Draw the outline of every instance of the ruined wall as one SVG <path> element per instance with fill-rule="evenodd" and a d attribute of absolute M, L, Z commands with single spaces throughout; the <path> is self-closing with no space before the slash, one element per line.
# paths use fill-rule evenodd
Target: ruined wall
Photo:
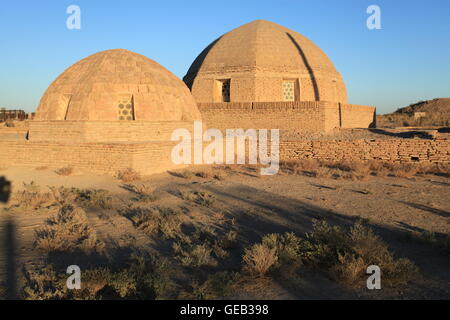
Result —
<path fill-rule="evenodd" d="M 371 128 L 376 126 L 376 115 L 373 107 L 359 105 L 341 104 L 340 108 L 341 112 L 341 123 L 343 128 L 367 128 L 371 127 Z"/>
<path fill-rule="evenodd" d="M 331 140 L 327 141 L 280 141 L 280 158 L 284 160 L 294 160 L 310 158 L 329 160 L 379 160 L 403 162 L 427 161 L 434 162 L 450 162 L 450 140 L 399 139 L 388 139 L 384 140 L 364 140 L 342 141 Z"/>
<path fill-rule="evenodd" d="M 174 130 L 180 128 L 185 128 L 192 131 L 193 125 L 193 121 L 169 121 L 165 122 L 133 121 L 69 121 L 30 121 L 29 141 L 36 141 L 85 142 L 137 142 L 170 140 L 171 135 Z"/>

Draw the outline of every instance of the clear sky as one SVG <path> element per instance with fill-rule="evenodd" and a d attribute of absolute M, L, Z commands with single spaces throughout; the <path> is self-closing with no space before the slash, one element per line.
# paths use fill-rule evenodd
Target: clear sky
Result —
<path fill-rule="evenodd" d="M 243 24 L 258 19 L 270 20 L 292 29 L 308 37 L 326 52 L 342 75 L 346 84 L 350 103 L 378 106 L 378 113 L 386 113 L 414 102 L 439 97 L 450 97 L 450 0 L 444 0 L 276 0 L 229 0 L 223 1 L 201 0 L 182 1 L 126 0 L 121 1 L 91 0 L 28 0 L 4 0 L 0 5 L 0 107 L 17 108 L 34 111 L 47 86 L 70 65 L 91 54 L 105 49 L 122 48 L 142 54 L 160 63 L 178 76 L 183 77 L 195 57 L 211 42 L 221 35 Z M 67 7 L 74 4 L 81 8 L 81 30 L 70 30 L 66 28 Z M 381 30 L 370 30 L 366 27 L 367 7 L 374 4 L 381 8 Z"/>

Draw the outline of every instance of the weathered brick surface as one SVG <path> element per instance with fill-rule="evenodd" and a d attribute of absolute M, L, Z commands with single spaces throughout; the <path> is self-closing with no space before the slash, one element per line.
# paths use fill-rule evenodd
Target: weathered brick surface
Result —
<path fill-rule="evenodd" d="M 375 114 L 376 110 L 374 107 L 352 105 L 321 101 L 305 101 L 301 102 L 258 102 L 236 103 L 199 103 L 198 106 L 203 120 L 209 128 L 228 129 L 237 128 L 272 129 L 293 130 L 309 132 L 325 132 L 330 131 L 336 128 L 367 128 L 374 125 Z"/>
<path fill-rule="evenodd" d="M 143 173 L 156 173 L 171 169 L 181 167 L 173 164 L 170 158 L 171 151 L 175 143 L 171 142 L 152 142 L 128 144 L 124 143 L 60 143 L 54 142 L 0 141 L 0 166 L 28 166 L 32 167 L 43 166 L 54 168 L 69 166 L 89 172 L 100 173 L 113 174 L 122 169 L 128 168 L 132 168 Z"/>
<path fill-rule="evenodd" d="M 180 128 L 185 128 L 192 131 L 193 126 L 193 122 L 181 121 L 90 121 L 34 121 L 30 122 L 29 141 L 90 142 L 127 142 L 131 143 L 135 142 L 158 141 L 169 141 L 174 130 Z"/>
<path fill-rule="evenodd" d="M 124 98 L 134 106 L 134 119 L 149 121 L 178 121 L 199 119 L 200 115 L 190 91 L 183 82 L 169 71 L 154 61 L 142 55 L 122 49 L 115 49 L 96 53 L 76 63 L 63 72 L 48 88 L 41 100 L 35 116 L 37 120 L 77 120 L 106 121 L 119 120 L 118 106 Z"/>
<path fill-rule="evenodd" d="M 174 165 L 171 159 L 171 152 L 175 142 L 158 141 L 138 143 L 73 143 L 14 141 L 0 141 L 0 167 L 19 165 L 34 167 L 41 166 L 47 166 L 54 168 L 70 166 L 89 172 L 113 174 L 119 170 L 129 167 L 146 174 L 156 173 L 184 166 Z M 450 162 L 450 140 L 394 139 L 387 140 L 365 140 L 343 141 L 334 140 L 320 141 L 280 141 L 280 160 L 295 160 L 308 158 L 330 160 L 380 160 L 400 162 Z"/>
<path fill-rule="evenodd" d="M 332 140 L 324 141 L 284 141 L 280 142 L 280 157 L 285 160 L 293 160 L 311 158 L 329 160 L 380 160 L 402 162 L 413 162 L 417 161 L 422 162 L 450 162 L 450 140 L 399 139 L 391 139 L 387 140 L 365 140 L 343 141 Z"/>

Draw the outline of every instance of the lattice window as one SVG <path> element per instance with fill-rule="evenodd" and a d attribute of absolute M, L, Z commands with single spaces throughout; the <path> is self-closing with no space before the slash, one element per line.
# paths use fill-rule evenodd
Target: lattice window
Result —
<path fill-rule="evenodd" d="M 283 88 L 282 86 L 283 94 L 283 101 L 295 101 L 295 82 L 293 81 L 283 81 Z"/>
<path fill-rule="evenodd" d="M 222 87 L 221 89 L 222 97 L 222 101 L 225 102 L 230 102 L 230 79 L 225 79 L 227 80 L 221 80 Z"/>
<path fill-rule="evenodd" d="M 135 120 L 134 111 L 134 107 L 132 99 L 132 97 L 128 97 L 130 98 L 123 98 L 119 100 L 118 105 L 118 119 L 121 120 Z"/>

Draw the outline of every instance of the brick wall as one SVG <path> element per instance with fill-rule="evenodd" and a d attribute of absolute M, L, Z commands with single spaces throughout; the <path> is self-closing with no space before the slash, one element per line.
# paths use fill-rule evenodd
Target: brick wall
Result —
<path fill-rule="evenodd" d="M 310 158 L 330 160 L 379 160 L 403 162 L 425 161 L 436 162 L 450 162 L 450 140 L 399 139 L 388 139 L 384 140 L 364 140 L 342 141 L 331 140 L 327 141 L 280 141 L 280 158 L 284 160 L 293 160 Z"/>
<path fill-rule="evenodd" d="M 341 104 L 340 108 L 341 112 L 341 122 L 342 128 L 367 128 L 371 127 L 372 128 L 376 126 L 376 116 L 373 107 L 359 105 Z"/>
<path fill-rule="evenodd" d="M 246 129 L 250 128 L 259 129 L 303 130 L 308 132 L 325 131 L 325 119 L 324 106 L 333 107 L 333 103 L 323 102 L 273 102 L 269 103 L 259 102 L 247 103 L 200 103 L 198 104 L 203 120 L 209 128 L 226 129 L 241 128 Z"/>
<path fill-rule="evenodd" d="M 17 165 L 30 167 L 47 166 L 50 168 L 58 168 L 69 166 L 88 172 L 104 174 L 114 174 L 119 170 L 127 168 L 132 168 L 142 173 L 147 174 L 162 172 L 170 169 L 183 167 L 173 164 L 170 160 L 171 151 L 175 143 L 171 142 L 152 142 L 128 144 L 120 143 L 70 143 L 14 141 L 0 141 L 0 166 L 5 167 Z"/>
<path fill-rule="evenodd" d="M 33 141 L 88 142 L 134 142 L 157 141 L 165 141 L 170 140 L 171 135 L 174 130 L 180 128 L 185 128 L 191 130 L 193 126 L 193 122 L 180 122 L 172 121 L 160 122 L 138 121 L 30 121 L 29 141 Z"/>
<path fill-rule="evenodd" d="M 208 127 L 221 129 L 232 128 L 278 129 L 303 131 L 308 132 L 327 132 L 337 128 L 368 128 L 374 122 L 375 116 L 375 107 L 361 106 L 320 101 L 305 101 L 303 102 L 256 102 L 234 103 L 197 103 L 203 119 Z"/>
<path fill-rule="evenodd" d="M 17 141 L 0 141 L 0 167 L 7 167 L 16 165 L 33 167 L 44 166 L 51 168 L 60 168 L 66 166 L 70 166 L 84 171 L 105 174 L 113 174 L 122 169 L 130 167 L 144 174 L 150 174 L 183 167 L 182 165 L 174 165 L 171 159 L 171 151 L 176 142 L 165 141 L 157 141 L 141 143 L 68 143 Z M 443 162 L 450 163 L 450 140 L 396 139 L 387 140 L 364 140 L 342 141 L 333 140 L 325 141 L 280 141 L 280 160 L 294 160 L 310 158 L 333 160 L 378 160 L 408 162 L 418 161 Z"/>

